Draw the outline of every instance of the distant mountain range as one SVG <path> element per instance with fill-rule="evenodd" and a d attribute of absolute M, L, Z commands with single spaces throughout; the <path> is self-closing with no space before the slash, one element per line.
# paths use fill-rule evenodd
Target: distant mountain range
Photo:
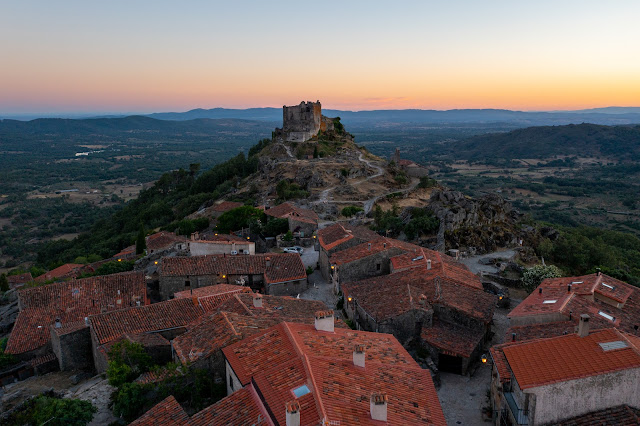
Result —
<path fill-rule="evenodd" d="M 398 110 L 349 111 L 328 109 L 323 110 L 323 114 L 330 117 L 340 117 L 345 125 L 350 129 L 369 126 L 409 123 L 420 124 L 469 124 L 506 123 L 522 127 L 538 125 L 553 125 L 576 124 L 587 122 L 596 124 L 619 125 L 640 123 L 640 107 L 610 107 L 587 110 L 539 112 L 516 111 L 497 109 L 461 109 L 441 111 L 435 110 L 420 110 L 416 109 Z M 147 116 L 163 120 L 187 120 L 199 118 L 208 118 L 212 119 L 229 118 L 275 122 L 282 123 L 282 108 L 261 108 L 239 109 L 213 108 L 215 109 L 196 109 L 185 112 L 154 113 Z"/>

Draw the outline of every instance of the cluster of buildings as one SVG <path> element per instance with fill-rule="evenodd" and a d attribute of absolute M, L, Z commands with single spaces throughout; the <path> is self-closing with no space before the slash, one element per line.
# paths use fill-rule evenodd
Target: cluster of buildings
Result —
<path fill-rule="evenodd" d="M 227 397 L 197 413 L 187 413 L 173 397 L 166 398 L 133 424 L 289 424 L 446 424 L 429 369 L 417 364 L 406 348 L 428 354 L 439 370 L 468 375 L 481 361 L 492 364 L 491 403 L 494 424 L 552 424 L 591 425 L 611 418 L 620 424 L 637 424 L 640 418 L 640 289 L 603 274 L 548 279 L 507 315 L 511 324 L 502 343 L 489 348 L 497 297 L 484 291 L 480 279 L 454 258 L 426 248 L 382 236 L 366 228 L 337 223 L 317 231 L 315 240 L 320 271 L 336 293 L 342 294 L 343 321 L 323 302 L 300 299 L 298 295 L 308 288 L 306 272 L 299 255 L 286 253 L 255 254 L 255 243 L 233 235 L 194 235 L 189 239 L 162 232 L 147 238 L 149 264 L 145 272 L 131 272 L 58 282 L 17 291 L 20 311 L 6 349 L 37 371 L 82 369 L 105 372 L 111 346 L 124 340 L 141 344 L 159 366 L 171 362 L 208 371 L 218 382 L 226 384 Z M 271 209 L 274 217 L 287 218 L 298 229 L 317 220 L 290 203 Z M 147 292 L 149 278 L 157 278 L 161 302 L 151 303 Z M 161 371 L 139 376 L 140 384 L 164 380 Z M 116 255 L 125 259 L 129 249 Z"/>

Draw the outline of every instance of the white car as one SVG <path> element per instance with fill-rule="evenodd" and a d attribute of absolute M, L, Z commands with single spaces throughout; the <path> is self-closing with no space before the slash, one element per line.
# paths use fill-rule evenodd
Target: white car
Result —
<path fill-rule="evenodd" d="M 283 252 L 288 253 L 294 253 L 298 254 L 299 253 L 297 249 L 293 247 L 287 247 L 283 249 Z"/>
<path fill-rule="evenodd" d="M 303 254 L 304 250 L 302 247 L 298 246 L 293 246 L 292 248 L 296 250 L 299 254 Z"/>

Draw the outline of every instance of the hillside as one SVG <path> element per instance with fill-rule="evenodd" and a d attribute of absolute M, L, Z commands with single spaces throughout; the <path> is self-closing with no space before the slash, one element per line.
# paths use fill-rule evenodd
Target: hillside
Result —
<path fill-rule="evenodd" d="M 609 157 L 614 157 L 620 160 L 640 161 L 640 126 L 606 126 L 591 124 L 538 127 L 533 127 L 515 130 L 507 133 L 488 134 L 472 137 L 456 145 L 455 150 L 459 158 L 469 159 L 490 157 L 507 159 L 522 158 L 547 158 L 552 156 Z"/>

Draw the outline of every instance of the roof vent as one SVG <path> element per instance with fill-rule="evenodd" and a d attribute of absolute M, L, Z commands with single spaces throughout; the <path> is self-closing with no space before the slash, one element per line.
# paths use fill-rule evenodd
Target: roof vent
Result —
<path fill-rule="evenodd" d="M 286 410 L 286 426 L 300 426 L 300 414 L 301 408 L 299 403 L 296 399 L 285 404 Z"/>
<path fill-rule="evenodd" d="M 383 248 L 387 249 L 386 248 L 386 242 L 383 243 Z"/>
<path fill-rule="evenodd" d="M 585 337 L 589 335 L 589 321 L 590 317 L 586 314 L 582 314 L 580 317 L 580 320 L 578 328 L 578 333 L 579 337 Z"/>
<path fill-rule="evenodd" d="M 368 243 L 368 250 L 372 250 L 371 249 L 372 244 L 370 243 Z"/>
<path fill-rule="evenodd" d="M 89 326 L 90 325 L 88 317 L 85 317 L 84 320 L 86 326 Z"/>
<path fill-rule="evenodd" d="M 334 332 L 334 310 L 328 310 L 326 311 L 317 311 L 315 314 L 315 328 L 317 331 L 321 331 Z"/>
<path fill-rule="evenodd" d="M 354 365 L 360 367 L 364 368 L 365 366 L 365 345 L 361 344 L 357 344 L 354 346 L 353 357 L 353 361 Z"/>
<path fill-rule="evenodd" d="M 427 259 L 427 269 L 430 270 L 431 268 L 431 260 L 429 259 Z"/>
<path fill-rule="evenodd" d="M 512 342 L 515 342 L 516 340 L 516 333 L 512 333 Z"/>
<path fill-rule="evenodd" d="M 570 293 L 572 288 L 572 285 L 570 284 L 568 284 L 567 288 L 567 292 Z"/>
<path fill-rule="evenodd" d="M 56 318 L 55 323 L 55 328 L 59 328 L 58 329 L 62 327 L 62 324 L 60 319 L 58 318 Z"/>
<path fill-rule="evenodd" d="M 381 393 L 373 393 L 370 397 L 370 409 L 371 419 L 386 422 L 387 420 L 387 412 L 388 398 L 387 394 Z"/>

